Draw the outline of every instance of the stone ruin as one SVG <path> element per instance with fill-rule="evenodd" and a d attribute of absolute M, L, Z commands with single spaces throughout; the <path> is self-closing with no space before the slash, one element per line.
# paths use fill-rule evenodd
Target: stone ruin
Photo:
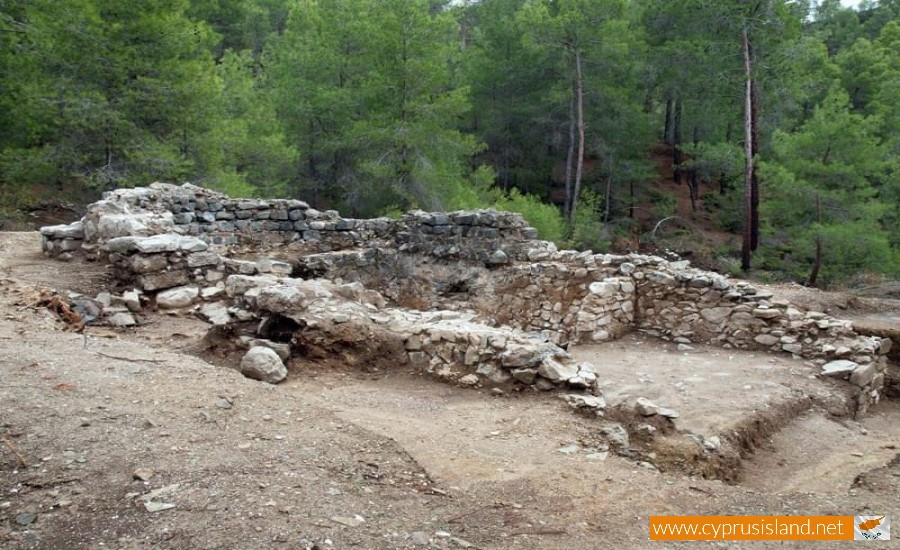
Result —
<path fill-rule="evenodd" d="M 288 374 L 284 362 L 325 360 L 336 357 L 344 364 L 405 364 L 437 378 L 463 386 L 559 392 L 572 406 L 598 416 L 616 414 L 604 401 L 598 380 L 603 369 L 576 362 L 566 350 L 571 345 L 609 341 L 635 329 L 682 344 L 700 343 L 729 348 L 791 354 L 821 364 L 823 375 L 846 380 L 854 395 L 855 413 L 862 414 L 880 398 L 890 340 L 856 334 L 851 323 L 781 301 L 745 282 L 731 282 L 719 274 L 692 268 L 687 261 L 669 261 L 657 256 L 600 254 L 563 250 L 537 236 L 518 214 L 486 210 L 443 213 L 410 212 L 399 219 L 347 219 L 332 211 L 319 212 L 300 200 L 235 199 L 197 186 L 155 183 L 148 187 L 112 191 L 89 207 L 85 216 L 73 224 L 41 228 L 44 253 L 66 262 L 76 255 L 111 264 L 123 294 L 108 296 L 107 321 L 118 326 L 137 325 L 142 307 L 190 308 L 236 344 L 249 348 L 241 368 L 249 376 L 277 384 Z"/>

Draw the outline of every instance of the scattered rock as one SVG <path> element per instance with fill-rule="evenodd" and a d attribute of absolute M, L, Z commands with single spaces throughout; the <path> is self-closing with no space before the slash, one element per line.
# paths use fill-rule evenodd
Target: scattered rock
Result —
<path fill-rule="evenodd" d="M 645 398 L 641 397 L 636 400 L 634 408 L 637 413 L 643 416 L 653 416 L 659 414 L 660 407 L 655 404 L 651 401 Z"/>
<path fill-rule="evenodd" d="M 196 287 L 179 287 L 160 292 L 156 297 L 156 304 L 162 309 L 175 309 L 190 306 L 199 295 L 199 289 Z"/>
<path fill-rule="evenodd" d="M 467 374 L 459 379 L 459 385 L 471 387 L 479 384 L 479 379 L 477 375 L 473 374 Z"/>
<path fill-rule="evenodd" d="M 660 407 L 657 414 L 670 419 L 674 419 L 679 418 L 680 414 L 673 409 Z"/>
<path fill-rule="evenodd" d="M 837 377 L 844 377 L 852 374 L 859 366 L 857 363 L 847 360 L 834 360 L 823 365 L 821 374 L 824 376 Z"/>
<path fill-rule="evenodd" d="M 131 313 L 120 312 L 114 314 L 107 318 L 107 323 L 112 326 L 117 327 L 129 327 L 137 325 L 137 321 Z"/>
<path fill-rule="evenodd" d="M 578 368 L 577 364 L 564 364 L 552 358 L 549 357 L 544 359 L 538 369 L 537 373 L 545 378 L 557 383 L 564 382 L 578 375 Z"/>
<path fill-rule="evenodd" d="M 172 503 L 167 503 L 152 501 L 145 501 L 144 503 L 145 509 L 149 512 L 153 513 L 167 510 L 172 509 L 176 507 L 176 505 Z"/>
<path fill-rule="evenodd" d="M 572 444 L 561 448 L 556 451 L 562 454 L 569 455 L 577 453 L 581 448 L 578 444 Z"/>
<path fill-rule="evenodd" d="M 361 516 L 357 514 L 351 517 L 347 516 L 333 516 L 329 519 L 334 522 L 343 525 L 347 527 L 356 527 L 364 523 L 365 523 L 365 519 Z"/>
<path fill-rule="evenodd" d="M 272 384 L 276 384 L 284 380 L 287 376 L 287 369 L 278 354 L 270 348 L 259 346 L 250 349 L 240 362 L 241 373 L 248 377 Z"/>
<path fill-rule="evenodd" d="M 259 347 L 265 347 L 274 351 L 282 361 L 286 361 L 289 359 L 291 351 L 290 344 L 286 343 L 279 343 L 264 339 L 251 339 L 249 343 L 250 348 Z"/>
<path fill-rule="evenodd" d="M 122 301 L 124 306 L 132 312 L 137 312 L 142 309 L 140 299 L 140 295 L 135 291 L 127 291 L 122 294 Z"/>
<path fill-rule="evenodd" d="M 508 263 L 510 262 L 508 255 L 502 250 L 498 249 L 491 254 L 488 259 L 488 263 L 492 265 L 500 265 Z"/>
<path fill-rule="evenodd" d="M 769 346 L 774 345 L 780 342 L 780 338 L 776 336 L 769 334 L 760 334 L 754 338 L 754 341 L 760 344 L 765 346 Z"/>
<path fill-rule="evenodd" d="M 108 292 L 101 292 L 96 295 L 95 301 L 99 303 L 104 307 L 108 307 L 112 305 L 112 295 Z"/>
<path fill-rule="evenodd" d="M 562 397 L 565 401 L 575 408 L 586 408 L 602 410 L 606 408 L 606 403 L 603 397 L 583 394 L 564 394 Z"/>
<path fill-rule="evenodd" d="M 17 515 L 15 519 L 17 524 L 22 526 L 26 526 L 30 525 L 36 521 L 37 515 L 33 513 L 29 512 L 25 512 Z"/>
<path fill-rule="evenodd" d="M 230 312 L 228 306 L 220 302 L 204 303 L 198 312 L 201 318 L 216 326 L 224 326 L 228 324 L 233 320 Z"/>
<path fill-rule="evenodd" d="M 152 469 L 144 468 L 137 468 L 133 473 L 133 479 L 146 482 L 153 478 L 155 473 Z"/>
<path fill-rule="evenodd" d="M 410 534 L 410 543 L 416 546 L 426 546 L 430 544 L 431 540 L 430 536 L 426 533 L 422 531 L 416 531 Z"/>
<path fill-rule="evenodd" d="M 610 423 L 602 426 L 600 430 L 601 434 L 614 446 L 622 448 L 627 448 L 629 445 L 629 438 L 627 430 L 620 424 L 616 423 Z"/>
<path fill-rule="evenodd" d="M 221 397 L 216 403 L 216 407 L 225 410 L 229 410 L 233 408 L 233 403 L 231 399 L 227 397 Z"/>
<path fill-rule="evenodd" d="M 855 385 L 861 387 L 865 387 L 871 385 L 874 380 L 877 373 L 876 365 L 873 363 L 868 363 L 866 364 L 857 366 L 854 370 L 850 377 L 850 382 Z"/>

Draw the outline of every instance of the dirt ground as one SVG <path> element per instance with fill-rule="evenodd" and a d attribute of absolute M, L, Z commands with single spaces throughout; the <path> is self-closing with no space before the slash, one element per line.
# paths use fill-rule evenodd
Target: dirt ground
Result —
<path fill-rule="evenodd" d="M 597 448 L 598 420 L 575 414 L 560 400 L 545 394 L 501 395 L 449 386 L 402 368 L 369 372 L 332 367 L 293 369 L 287 381 L 275 387 L 243 378 L 230 364 L 212 364 L 201 359 L 205 324 L 188 316 L 146 314 L 146 325 L 128 332 L 89 326 L 84 335 L 72 333 L 46 309 L 30 307 L 38 285 L 93 294 L 110 284 L 103 265 L 52 262 L 39 254 L 39 238 L 34 234 L 0 232 L 0 548 L 234 549 L 359 548 L 611 549 L 649 547 L 648 516 L 664 514 L 757 515 L 791 514 L 814 515 L 890 514 L 900 506 L 900 407 L 886 401 L 860 422 L 814 407 L 789 420 L 743 463 L 742 481 L 732 484 L 653 469 Z M 599 371 L 609 364 L 611 384 L 630 371 L 646 374 L 662 389 L 691 376 L 729 372 L 728 358 L 703 349 L 685 355 L 644 337 L 592 352 Z M 755 384 L 793 381 L 811 391 L 803 374 L 770 373 L 780 364 L 742 356 L 735 365 L 768 367 L 755 383 L 753 370 L 740 375 L 739 390 L 718 402 L 733 411 L 762 406 Z M 694 398 L 710 411 L 718 407 L 696 381 L 687 395 L 660 393 L 652 396 L 681 395 L 685 412 Z M 698 543 L 653 543 L 658 548 L 689 548 Z M 772 543 L 780 548 L 808 548 L 808 543 Z M 692 429 L 721 429 L 720 424 L 701 425 L 698 415 Z M 841 543 L 817 543 L 816 548 L 839 548 Z M 719 548 L 742 547 L 734 543 L 710 543 Z"/>

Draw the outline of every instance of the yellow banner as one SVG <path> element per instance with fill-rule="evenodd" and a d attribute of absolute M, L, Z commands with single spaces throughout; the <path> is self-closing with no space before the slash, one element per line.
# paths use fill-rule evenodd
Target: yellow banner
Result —
<path fill-rule="evenodd" d="M 650 540 L 801 540 L 854 540 L 854 516 L 650 516 Z"/>

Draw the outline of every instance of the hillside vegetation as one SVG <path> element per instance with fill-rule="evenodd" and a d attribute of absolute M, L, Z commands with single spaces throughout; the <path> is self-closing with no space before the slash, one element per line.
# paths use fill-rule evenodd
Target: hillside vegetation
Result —
<path fill-rule="evenodd" d="M 900 275 L 900 0 L 865 1 L 858 11 L 840 7 L 839 0 L 461 0 L 2 0 L 0 8 L 0 219 L 46 201 L 157 181 L 191 182 L 238 195 L 297 197 L 356 216 L 391 215 L 412 207 L 432 210 L 489 207 L 519 211 L 548 238 L 564 245 L 602 249 L 703 242 L 703 254 L 725 270 L 819 286 L 868 283 Z"/>

